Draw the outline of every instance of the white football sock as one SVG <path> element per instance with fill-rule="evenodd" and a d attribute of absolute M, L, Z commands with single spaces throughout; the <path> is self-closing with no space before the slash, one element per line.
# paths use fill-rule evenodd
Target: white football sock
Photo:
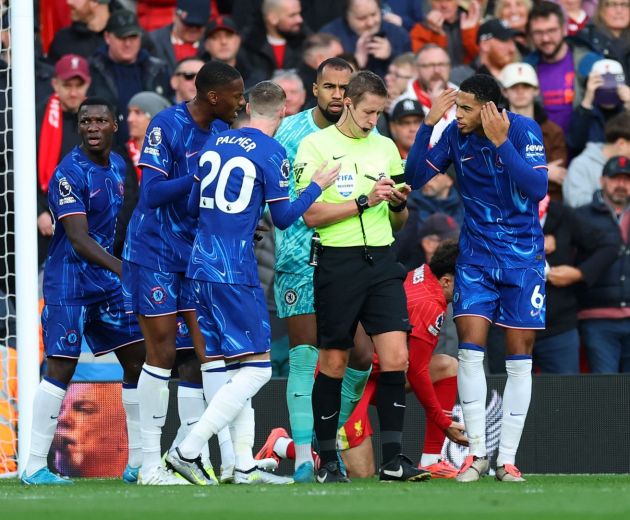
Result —
<path fill-rule="evenodd" d="M 313 459 L 312 448 L 311 444 L 306 445 L 302 445 L 294 444 L 296 458 L 294 467 L 297 471 L 297 468 L 304 463 L 307 462 L 314 463 Z"/>
<path fill-rule="evenodd" d="M 255 436 L 255 420 L 254 411 L 251 405 L 251 399 L 248 399 L 240 412 L 231 423 L 229 428 L 234 445 L 235 459 L 235 467 L 242 471 L 248 471 L 256 465 L 252 452 Z"/>
<path fill-rule="evenodd" d="M 47 457 L 55 434 L 61 407 L 67 387 L 58 381 L 46 377 L 40 382 L 34 398 L 31 443 L 28 462 L 24 474 L 29 477 L 39 470 L 47 466 Z"/>
<path fill-rule="evenodd" d="M 179 447 L 182 457 L 193 459 L 197 457 L 204 443 L 207 443 L 209 438 L 228 425 L 240 412 L 248 399 L 252 398 L 271 378 L 271 361 L 253 361 L 245 363 L 241 363 L 241 367 L 226 384 L 221 387 L 207 407 L 202 417 Z"/>
<path fill-rule="evenodd" d="M 172 370 L 151 366 L 145 363 L 138 382 L 138 398 L 139 402 L 143 457 L 141 473 L 146 474 L 161 464 L 161 434 L 165 421 L 168 408 L 169 392 L 168 386 Z"/>
<path fill-rule="evenodd" d="M 425 467 L 438 463 L 441 458 L 441 454 L 430 454 L 422 453 L 420 462 L 420 466 Z"/>
<path fill-rule="evenodd" d="M 279 437 L 275 442 L 273 448 L 274 453 L 279 457 L 283 459 L 287 459 L 287 449 L 292 441 L 292 439 L 285 437 Z"/>
<path fill-rule="evenodd" d="M 122 388 L 122 402 L 125 410 L 128 439 L 128 465 L 135 468 L 139 467 L 142 463 L 142 443 L 140 423 L 140 417 L 137 386 L 123 383 Z"/>
<path fill-rule="evenodd" d="M 171 449 L 177 446 L 186 436 L 199 419 L 205 410 L 206 406 L 202 387 L 191 383 L 180 381 L 177 394 L 178 402 L 178 412 L 180 423 L 176 437 L 171 445 Z M 205 445 L 202 449 L 201 455 L 204 466 L 210 463 L 209 454 L 209 447 Z"/>
<path fill-rule="evenodd" d="M 216 393 L 227 381 L 233 372 L 226 369 L 226 364 L 224 360 L 217 360 L 204 363 L 201 366 L 203 385 L 203 390 L 206 403 L 210 403 Z M 233 444 L 233 440 L 231 436 L 229 426 L 225 426 L 217 435 L 221 456 L 221 464 L 224 468 L 235 464 L 235 456 Z M 238 368 L 239 362 L 230 363 L 230 369 Z"/>
<path fill-rule="evenodd" d="M 487 387 L 485 374 L 483 365 L 484 353 L 483 349 L 477 345 L 469 343 L 462 343 L 459 347 L 458 356 L 459 362 L 457 378 L 459 396 L 464 418 L 465 427 L 470 446 L 469 453 L 479 457 L 485 457 L 487 453 L 486 448 L 486 407 Z"/>
<path fill-rule="evenodd" d="M 503 412 L 499 451 L 497 461 L 497 466 L 508 464 L 514 465 L 517 451 L 524 426 L 531 398 L 532 380 L 532 356 L 519 355 L 517 356 L 507 356 L 506 361 L 506 370 L 508 375 L 503 397 Z"/>

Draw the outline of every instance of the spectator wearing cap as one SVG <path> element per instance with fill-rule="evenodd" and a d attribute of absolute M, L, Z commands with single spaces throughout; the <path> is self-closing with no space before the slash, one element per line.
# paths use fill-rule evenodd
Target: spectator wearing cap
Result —
<path fill-rule="evenodd" d="M 184 58 L 196 56 L 198 54 L 200 45 L 210 14 L 209 0 L 177 0 L 172 23 L 148 34 L 154 45 L 154 55 L 166 62 L 169 76 L 174 71 L 176 64 Z"/>
<path fill-rule="evenodd" d="M 338 37 L 341 42 L 345 52 L 354 54 L 360 69 L 368 69 L 383 78 L 387 72 L 388 66 L 395 57 L 405 52 L 411 51 L 409 35 L 403 28 L 386 21 L 382 17 L 380 2 L 376 0 L 347 0 L 344 16 L 337 18 L 321 28 L 322 32 L 330 33 Z"/>
<path fill-rule="evenodd" d="M 72 21 L 71 25 L 60 29 L 55 35 L 48 50 L 48 60 L 54 64 L 64 55 L 74 53 L 89 59 L 103 42 L 103 34 L 110 15 L 110 6 L 112 11 L 120 6 L 117 1 L 103 0 L 76 0 L 67 2 L 69 7 Z"/>
<path fill-rule="evenodd" d="M 562 200 L 562 185 L 567 173 L 568 157 L 564 134 L 561 128 L 548 118 L 542 106 L 537 100 L 539 92 L 539 82 L 534 68 L 526 63 L 520 62 L 507 65 L 501 72 L 500 81 L 504 89 L 504 95 L 508 101 L 508 107 L 510 111 L 533 119 L 539 124 L 543 135 L 543 141 L 548 165 L 549 193 L 555 200 Z"/>
<path fill-rule="evenodd" d="M 578 296 L 579 304 L 578 318 L 581 338 L 585 347 L 591 372 L 598 373 L 607 373 L 630 372 L 630 172 L 630 158 L 626 156 L 610 157 L 603 168 L 601 180 L 601 189 L 594 194 L 590 204 L 578 208 L 576 212 L 582 221 L 588 221 L 606 234 L 611 241 L 621 244 L 614 262 L 594 283 L 582 286 Z M 577 257 L 578 265 L 581 259 Z"/>
<path fill-rule="evenodd" d="M 580 64 L 590 51 L 585 47 L 576 45 L 570 40 L 566 40 L 565 16 L 560 6 L 554 2 L 543 1 L 533 7 L 528 18 L 528 36 L 535 50 L 523 60 L 532 65 L 536 70 L 539 82 L 543 105 L 550 119 L 561 127 L 566 134 L 570 128 L 573 109 L 581 104 L 584 93 L 584 84 L 586 76 L 581 73 Z"/>
<path fill-rule="evenodd" d="M 302 47 L 305 37 L 311 32 L 304 26 L 301 14 L 300 0 L 263 0 L 261 11 L 262 20 L 254 23 L 243 35 L 243 57 L 245 66 L 248 71 L 248 83 L 252 85 L 260 81 L 271 79 L 275 70 L 286 69 L 296 69 L 300 66 L 302 59 Z"/>
<path fill-rule="evenodd" d="M 630 156 L 630 112 L 623 111 L 607 121 L 605 125 L 604 142 L 588 142 L 583 152 L 572 160 L 569 166 L 567 176 L 563 185 L 563 202 L 575 208 L 589 203 L 592 199 L 593 195 L 601 186 L 601 172 L 607 160 L 614 156 Z"/>
<path fill-rule="evenodd" d="M 578 43 L 587 47 L 592 51 L 607 58 L 619 61 L 622 65 L 626 76 L 630 75 L 630 0 L 600 0 L 593 17 L 585 27 L 574 37 Z"/>
<path fill-rule="evenodd" d="M 203 43 L 200 49 L 200 56 L 203 61 L 217 60 L 228 64 L 236 68 L 240 72 L 248 86 L 248 70 L 244 63 L 241 48 L 241 36 L 239 35 L 237 26 L 232 17 L 228 16 L 218 16 L 213 19 L 207 24 L 204 35 Z"/>
<path fill-rule="evenodd" d="M 300 77 L 295 71 L 287 70 L 275 71 L 272 81 L 280 86 L 285 91 L 286 97 L 286 109 L 285 114 L 288 116 L 296 114 L 302 110 L 306 97 L 306 93 L 304 85 Z"/>
<path fill-rule="evenodd" d="M 497 0 L 494 9 L 494 16 L 515 32 L 513 39 L 518 51 L 522 56 L 528 54 L 531 50 L 528 45 L 526 33 L 528 17 L 530 11 L 532 7 L 532 0 Z"/>
<path fill-rule="evenodd" d="M 169 92 L 169 77 L 166 70 L 166 63 L 158 58 L 149 55 L 146 50 L 141 48 L 141 38 L 142 32 L 135 14 L 127 10 L 119 10 L 112 13 L 108 21 L 104 35 L 106 44 L 99 48 L 91 60 L 90 69 L 92 80 L 90 94 L 108 99 L 118 110 L 118 124 L 117 141 L 122 144 L 128 140 L 128 133 L 126 121 L 128 102 L 134 94 L 143 91 L 154 91 L 162 95 Z"/>
<path fill-rule="evenodd" d="M 467 10 L 462 9 L 457 0 L 430 0 L 431 9 L 427 14 L 424 21 L 417 24 L 410 31 L 412 50 L 416 53 L 428 43 L 433 43 L 446 50 L 452 64 L 456 66 L 471 63 L 477 55 L 479 50 L 476 37 L 481 17 L 481 7 L 476 0 L 471 1 Z"/>
<path fill-rule="evenodd" d="M 517 52 L 514 40 L 516 32 L 497 19 L 492 19 L 483 23 L 479 28 L 477 35 L 477 40 L 479 47 L 479 56 L 472 62 L 471 66 L 476 73 L 488 74 L 500 81 L 500 73 L 503 68 L 516 60 Z"/>
<path fill-rule="evenodd" d="M 394 108 L 392 114 L 389 124 L 389 128 L 391 136 L 398 148 L 402 159 L 406 160 L 408 154 L 415 140 L 415 136 L 419 129 L 424 118 L 424 112 L 419 102 L 412 99 L 405 99 L 398 102 Z"/>
<path fill-rule="evenodd" d="M 39 265 L 42 265 L 47 255 L 48 244 L 52 235 L 52 220 L 48 207 L 48 185 L 54 171 L 61 159 L 71 151 L 74 146 L 80 144 L 80 140 L 77 129 L 77 114 L 79 106 L 86 99 L 91 80 L 87 59 L 75 54 L 69 54 L 60 58 L 55 64 L 53 77 L 51 81 L 53 93 L 45 102 L 37 107 L 37 127 L 38 197 L 38 255 Z"/>
<path fill-rule="evenodd" d="M 623 111 L 630 109 L 630 88 L 626 83 L 622 65 L 618 61 L 607 59 L 600 59 L 593 64 L 588 75 L 584 96 L 579 106 L 573 110 L 571 118 L 571 125 L 567 135 L 567 143 L 572 154 L 576 155 L 582 151 L 588 142 L 604 142 L 604 128 L 606 121 Z M 589 60 L 585 57 L 580 64 L 582 69 L 586 69 Z"/>
<path fill-rule="evenodd" d="M 155 92 L 148 91 L 135 94 L 129 101 L 127 109 L 127 123 L 129 131 L 129 138 L 126 143 L 117 145 L 116 150 L 124 159 L 127 165 L 124 190 L 124 200 L 118 215 L 114 243 L 114 256 L 121 258 L 122 251 L 128 224 L 139 197 L 139 186 L 141 179 L 142 171 L 138 166 L 142 150 L 143 141 L 150 121 L 157 113 L 171 105 L 169 101 Z"/>
<path fill-rule="evenodd" d="M 317 80 L 317 70 L 320 64 L 326 60 L 340 55 L 344 52 L 343 47 L 339 39 L 332 34 L 319 32 L 310 35 L 305 39 L 303 48 L 302 61 L 297 71 L 301 78 L 306 90 L 306 100 L 304 106 L 306 108 L 313 108 L 316 104 L 316 99 L 313 93 L 313 86 Z"/>
<path fill-rule="evenodd" d="M 170 80 L 170 84 L 171 88 L 174 93 L 172 97 L 175 103 L 179 103 L 192 100 L 196 94 L 196 87 L 195 83 L 196 75 L 202 67 L 204 63 L 202 59 L 194 57 L 184 58 L 184 59 L 177 63 L 175 70 Z"/>
<path fill-rule="evenodd" d="M 533 364 L 543 373 L 574 374 L 579 372 L 579 350 L 580 342 L 578 330 L 578 290 L 584 287 L 588 288 L 594 285 L 615 260 L 619 250 L 619 239 L 596 226 L 587 219 L 580 218 L 573 209 L 547 196 L 539 204 L 539 218 L 544 236 L 545 255 L 547 263 L 545 289 L 547 306 L 545 329 L 537 331 L 533 354 Z"/>

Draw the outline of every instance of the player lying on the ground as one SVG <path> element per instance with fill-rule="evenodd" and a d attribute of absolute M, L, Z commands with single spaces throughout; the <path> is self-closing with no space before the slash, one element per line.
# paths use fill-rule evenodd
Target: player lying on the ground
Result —
<path fill-rule="evenodd" d="M 209 139 L 200 154 L 199 169 L 188 204 L 190 213 L 199 217 L 197 232 L 187 272 L 195 294 L 198 323 L 206 341 L 206 358 L 231 360 L 229 373 L 223 367 L 223 384 L 218 390 L 199 421 L 176 449 L 167 455 L 167 460 L 180 474 L 193 483 L 202 483 L 205 478 L 203 466 L 199 455 L 203 446 L 225 426 L 230 425 L 236 460 L 234 482 L 241 484 L 271 483 L 276 484 L 292 483 L 293 479 L 275 476 L 258 467 L 253 456 L 255 425 L 251 399 L 271 377 L 269 317 L 259 279 L 253 245 L 254 233 L 264 207 L 268 203 L 275 226 L 284 228 L 293 223 L 338 176 L 339 166 L 326 170 L 321 166 L 297 200 L 288 202 L 288 184 L 289 166 L 284 148 L 272 138 L 285 112 L 285 93 L 277 84 L 265 80 L 251 89 L 247 111 L 251 119 L 248 127 L 228 131 Z"/>
<path fill-rule="evenodd" d="M 433 355 L 448 302 L 452 300 L 455 265 L 459 247 L 452 241 L 445 241 L 436 250 L 430 262 L 408 273 L 404 286 L 407 298 L 410 323 L 413 327 L 409 337 L 409 366 L 407 372 L 408 383 L 425 410 L 427 420 L 424 446 L 420 466 L 429 471 L 434 478 L 454 478 L 458 470 L 441 458 L 442 445 L 446 436 L 454 442 L 467 446 L 467 439 L 462 433 L 464 425 L 452 421 L 450 414 L 455 402 L 457 390 L 456 376 L 457 370 L 457 360 L 445 355 Z M 337 442 L 349 476 L 364 478 L 374 475 L 375 467 L 371 439 L 372 431 L 368 411 L 377 387 L 378 372 L 378 360 L 375 356 L 371 375 L 362 397 L 350 417 L 339 431 Z M 293 457 L 295 451 L 285 429 L 277 428 L 272 431 L 265 444 L 256 457 Z"/>
<path fill-rule="evenodd" d="M 37 390 L 33 405 L 32 438 L 27 466 L 22 475 L 22 482 L 31 485 L 69 484 L 73 481 L 52 473 L 47 466 L 47 457 L 53 440 L 62 403 L 79 358 L 83 338 L 96 356 L 113 351 L 124 369 L 122 399 L 127 418 L 129 457 L 122 479 L 135 480 L 142 459 L 137 391 L 136 387 L 145 353 L 143 338 L 136 317 L 124 313 L 121 283 L 121 262 L 112 255 L 116 221 L 124 196 L 124 159 L 110 150 L 117 127 L 114 109 L 108 101 L 100 98 L 87 98 L 78 109 L 78 130 L 82 141 L 57 166 L 50 184 L 49 206 L 56 223 L 44 272 L 44 307 L 42 315 L 43 336 L 47 361 L 46 373 Z"/>

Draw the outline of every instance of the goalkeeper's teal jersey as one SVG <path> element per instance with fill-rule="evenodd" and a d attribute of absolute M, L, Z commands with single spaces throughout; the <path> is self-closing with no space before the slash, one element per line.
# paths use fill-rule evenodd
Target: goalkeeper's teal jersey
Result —
<path fill-rule="evenodd" d="M 307 227 L 301 216 L 296 222 L 284 231 L 275 228 L 276 248 L 276 258 L 275 271 L 309 276 L 313 275 L 313 268 L 307 264 L 310 250 L 310 241 L 314 230 Z M 297 198 L 293 166 L 298 147 L 303 138 L 319 130 L 313 119 L 313 108 L 285 118 L 274 137 L 285 148 L 291 167 L 291 172 L 289 178 L 289 194 L 292 201 Z"/>

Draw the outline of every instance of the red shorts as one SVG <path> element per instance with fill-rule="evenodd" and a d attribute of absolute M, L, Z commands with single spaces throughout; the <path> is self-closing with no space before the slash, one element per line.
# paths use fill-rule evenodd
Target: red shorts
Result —
<path fill-rule="evenodd" d="M 337 439 L 337 446 L 339 450 L 347 450 L 359 446 L 365 439 L 373 434 L 373 430 L 369 417 L 369 407 L 375 396 L 378 378 L 378 373 L 373 371 L 366 385 L 362 398 L 357 404 L 353 412 L 344 425 L 339 429 Z"/>

